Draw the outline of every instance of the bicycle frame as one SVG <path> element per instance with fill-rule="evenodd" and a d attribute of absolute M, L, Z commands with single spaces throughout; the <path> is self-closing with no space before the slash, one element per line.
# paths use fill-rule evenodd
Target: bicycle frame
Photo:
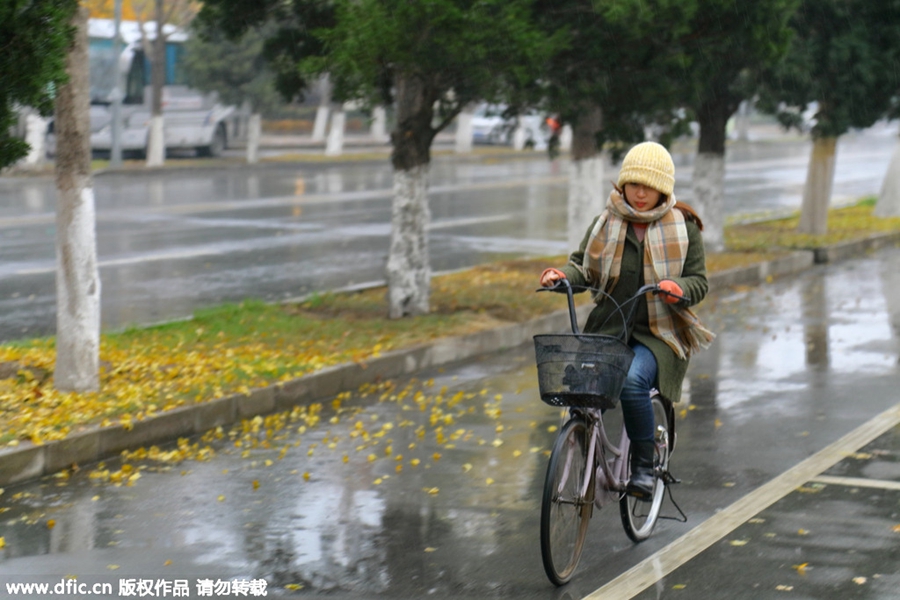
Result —
<path fill-rule="evenodd" d="M 623 494 L 627 478 L 627 468 L 626 461 L 630 444 L 623 423 L 622 428 L 621 443 L 617 446 L 611 442 L 602 421 L 602 415 L 595 412 L 583 412 L 589 434 L 588 452 L 586 463 L 592 465 L 593 473 L 600 466 L 607 484 L 607 489 Z M 596 477 L 586 477 L 581 483 L 579 498 L 584 499 L 589 498 L 590 486 Z M 563 475 L 558 493 L 562 492 L 561 485 L 570 476 L 571 464 L 573 455 L 571 451 L 566 458 Z M 610 454 L 613 458 L 611 467 L 609 459 Z"/>

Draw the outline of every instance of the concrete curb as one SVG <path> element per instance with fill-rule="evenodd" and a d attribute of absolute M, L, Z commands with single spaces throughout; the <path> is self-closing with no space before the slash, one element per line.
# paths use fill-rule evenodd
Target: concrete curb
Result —
<path fill-rule="evenodd" d="M 888 246 L 900 244 L 900 232 L 889 232 L 885 233 L 874 234 L 864 239 L 845 242 L 825 247 L 817 248 L 812 251 L 817 264 L 834 262 L 874 251 Z"/>
<path fill-rule="evenodd" d="M 91 428 L 60 440 L 38 445 L 26 443 L 0 450 L 0 487 L 58 472 L 74 464 L 85 465 L 118 455 L 123 450 L 173 441 L 178 438 L 203 433 L 216 427 L 229 425 L 249 417 L 287 410 L 295 406 L 323 400 L 381 378 L 392 378 L 411 374 L 423 369 L 453 363 L 488 353 L 515 347 L 530 341 L 533 335 L 569 330 L 568 312 L 563 310 L 523 323 L 512 324 L 468 335 L 438 340 L 434 343 L 387 353 L 363 363 L 336 365 L 294 380 L 177 409 L 134 423 L 130 428 L 120 425 Z M 820 262 L 830 262 L 864 254 L 878 248 L 900 243 L 899 231 L 812 251 L 797 251 L 777 259 L 713 274 L 709 276 L 711 290 L 737 285 L 758 285 L 770 278 L 801 272 Z M 591 304 L 578 306 L 579 317 L 583 319 L 592 308 Z"/>

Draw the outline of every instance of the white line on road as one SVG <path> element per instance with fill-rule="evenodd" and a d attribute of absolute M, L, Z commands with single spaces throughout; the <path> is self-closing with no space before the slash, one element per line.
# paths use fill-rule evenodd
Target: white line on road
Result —
<path fill-rule="evenodd" d="M 719 512 L 686 534 L 589 595 L 583 600 L 598 600 L 608 598 L 632 598 L 692 559 L 757 514 L 805 483 L 899 424 L 900 420 L 900 403 L 880 414 L 825 448 Z"/>
<path fill-rule="evenodd" d="M 821 483 L 829 485 L 834 485 L 850 487 L 857 487 L 900 491 L 900 482 L 885 480 L 876 480 L 860 478 L 840 477 L 828 476 L 820 475 L 811 480 L 811 483 Z"/>
<path fill-rule="evenodd" d="M 322 228 L 311 228 L 308 224 L 278 223 L 271 220 L 250 220 L 243 222 L 236 220 L 197 220 L 211 226 L 231 225 L 236 227 L 278 229 L 289 231 L 295 230 L 300 232 L 281 236 L 208 243 L 189 247 L 178 247 L 102 259 L 98 261 L 98 268 L 119 267 L 153 262 L 182 260 L 208 256 L 222 256 L 227 254 L 294 246 L 303 242 L 312 243 L 310 236 L 318 234 Z M 55 257 L 41 262 L 13 263 L 0 266 L 0 277 L 39 275 L 53 273 L 58 269 Z M 429 223 L 428 230 L 432 231 L 514 220 L 514 213 L 478 217 L 436 220 Z M 356 238 L 364 236 L 383 237 L 390 234 L 389 224 L 368 224 L 361 226 L 348 226 L 331 229 L 331 235 L 339 236 L 343 234 Z M 502 247 L 509 249 L 538 247 L 551 249 L 556 252 L 563 252 L 552 242 L 539 242 L 535 244 L 533 240 L 504 240 Z M 496 238 L 486 238 L 484 242 L 489 244 Z"/>
<path fill-rule="evenodd" d="M 97 213 L 97 221 L 133 220 L 143 214 L 170 214 L 175 215 L 244 210 L 254 210 L 298 205 L 305 206 L 322 203 L 331 203 L 339 201 L 355 201 L 382 200 L 391 198 L 394 194 L 392 189 L 378 189 L 374 190 L 348 191 L 330 193 L 326 192 L 296 196 L 276 196 L 264 198 L 223 200 L 214 200 L 203 202 L 154 206 L 132 207 L 125 209 L 99 209 Z M 538 186 L 562 185 L 569 180 L 565 176 L 546 176 L 540 177 L 466 183 L 435 185 L 429 187 L 428 194 L 434 194 Z M 41 213 L 0 218 L 0 228 L 8 228 L 51 224 L 55 223 L 55 212 Z"/>

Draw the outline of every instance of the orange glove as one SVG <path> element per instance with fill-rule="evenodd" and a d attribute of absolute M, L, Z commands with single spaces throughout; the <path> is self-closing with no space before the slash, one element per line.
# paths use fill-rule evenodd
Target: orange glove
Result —
<path fill-rule="evenodd" d="M 681 287 L 676 282 L 669 280 L 663 280 L 658 284 L 661 290 L 682 296 L 684 295 Z M 662 299 L 669 304 L 674 304 L 680 301 L 679 299 L 662 293 Z"/>
<path fill-rule="evenodd" d="M 542 273 L 540 277 L 540 285 L 543 287 L 552 287 L 559 279 L 566 279 L 566 274 L 556 268 L 547 268 Z"/>

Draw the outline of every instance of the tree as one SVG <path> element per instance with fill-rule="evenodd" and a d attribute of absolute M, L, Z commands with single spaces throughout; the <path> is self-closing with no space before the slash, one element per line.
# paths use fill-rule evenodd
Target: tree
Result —
<path fill-rule="evenodd" d="M 55 387 L 65 391 L 96 391 L 99 387 L 100 281 L 97 268 L 94 199 L 91 177 L 88 46 L 87 29 L 88 10 L 72 2 L 75 32 L 66 60 L 67 82 L 60 86 L 56 105 L 55 128 L 57 136 L 56 181 L 59 197 L 56 217 L 57 231 L 57 309 L 56 362 L 54 374 Z"/>
<path fill-rule="evenodd" d="M 0 168 L 13 164 L 28 153 L 28 143 L 10 134 L 18 116 L 17 106 L 31 106 L 45 116 L 52 114 L 56 87 L 65 79 L 65 56 L 72 38 L 71 17 L 78 0 L 49 0 L 38 2 L 23 0 L 7 0 L 0 4 L 0 104 Z"/>
<path fill-rule="evenodd" d="M 754 2 L 735 2 L 731 0 L 696 0 L 696 10 L 690 24 L 690 32 L 682 38 L 680 45 L 684 53 L 683 67 L 674 77 L 681 87 L 680 100 L 690 108 L 699 125 L 700 134 L 692 181 L 694 202 L 705 223 L 704 240 L 708 251 L 724 251 L 724 215 L 723 211 L 726 137 L 727 123 L 744 99 L 753 93 L 744 74 L 751 69 L 759 70 L 778 61 L 787 50 L 791 31 L 787 24 L 800 0 L 758 0 Z"/>
<path fill-rule="evenodd" d="M 151 82 L 151 115 L 148 132 L 147 153 L 147 166 L 161 166 L 165 160 L 164 118 L 162 110 L 163 104 L 162 97 L 166 79 L 166 42 L 170 33 L 166 26 L 173 25 L 186 28 L 197 14 L 198 7 L 194 0 L 132 0 L 132 5 L 136 19 L 140 26 L 142 48 L 150 60 Z M 153 6 L 152 17 L 154 24 L 154 37 L 150 39 L 147 26 L 149 19 L 151 1 Z"/>
<path fill-rule="evenodd" d="M 782 123 L 788 126 L 802 127 L 802 115 L 813 102 L 818 104 L 811 132 L 813 144 L 804 191 L 798 230 L 803 233 L 821 235 L 827 232 L 827 217 L 832 188 L 838 138 L 852 128 L 867 128 L 887 113 L 898 89 L 898 25 L 900 21 L 900 5 L 894 0 L 804 0 L 790 22 L 795 33 L 785 60 L 764 74 L 760 107 L 777 114 Z"/>
<path fill-rule="evenodd" d="M 431 144 L 436 134 L 447 126 L 468 103 L 482 99 L 495 100 L 514 80 L 520 85 L 535 78 L 557 38 L 542 35 L 533 25 L 529 0 L 420 0 L 413 2 L 402 0 L 294 0 L 290 2 L 238 0 L 207 0 L 202 11 L 225 27 L 241 30 L 238 19 L 255 24 L 271 18 L 282 25 L 266 47 L 274 56 L 281 89 L 294 95 L 304 88 L 308 79 L 328 72 L 333 83 L 335 101 L 360 100 L 369 107 L 395 104 L 396 126 L 391 134 L 394 192 L 391 243 L 386 271 L 390 318 L 428 313 L 430 276 L 427 233 L 429 218 L 427 194 Z"/>
<path fill-rule="evenodd" d="M 562 122 L 571 124 L 573 132 L 569 184 L 567 229 L 569 245 L 574 247 L 581 241 L 587 224 L 604 206 L 608 185 L 604 180 L 601 153 L 604 143 L 611 142 L 620 149 L 625 145 L 644 140 L 644 126 L 661 119 L 669 122 L 675 99 L 671 75 L 678 63 L 679 55 L 674 40 L 687 33 L 686 25 L 693 12 L 693 3 L 669 0 L 617 0 L 601 3 L 584 0 L 540 0 L 536 9 L 542 27 L 549 33 L 565 28 L 567 44 L 555 53 L 540 82 L 522 93 L 533 102 L 536 97 L 543 100 L 550 112 L 558 114 Z"/>
<path fill-rule="evenodd" d="M 247 137 L 247 163 L 257 163 L 261 126 L 261 113 L 277 105 L 280 99 L 274 87 L 274 74 L 268 66 L 263 53 L 264 36 L 262 32 L 252 28 L 239 40 L 228 39 L 222 32 L 205 30 L 198 26 L 194 28 L 193 33 L 186 44 L 185 68 L 195 88 L 205 92 L 216 92 L 224 103 L 235 105 L 249 104 L 251 112 Z"/>

